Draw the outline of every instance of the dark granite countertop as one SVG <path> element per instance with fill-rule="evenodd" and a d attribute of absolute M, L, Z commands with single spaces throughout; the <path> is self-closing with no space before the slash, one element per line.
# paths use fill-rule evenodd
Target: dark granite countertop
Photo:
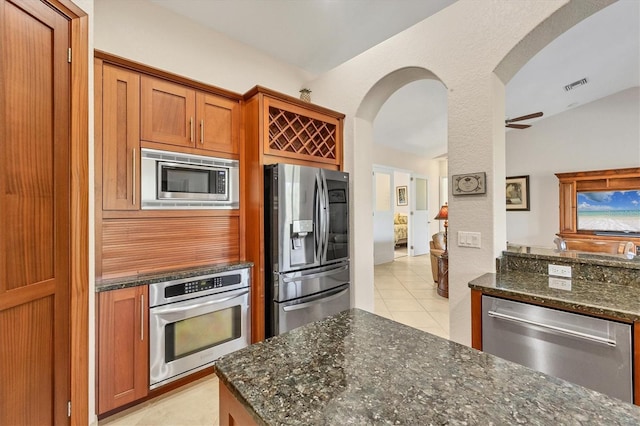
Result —
<path fill-rule="evenodd" d="M 220 379 L 247 409 L 260 425 L 326 425 L 367 424 L 430 425 L 434 424 L 473 425 L 496 425 L 519 424 L 542 425 L 640 425 L 640 408 L 582 387 L 529 369 L 519 365 L 364 311 L 354 309 L 253 345 L 223 357 L 216 362 L 216 372 Z"/>
<path fill-rule="evenodd" d="M 194 268 L 180 269 L 147 274 L 143 274 L 132 276 L 122 277 L 104 280 L 96 280 L 95 291 L 99 292 L 125 288 L 165 281 L 174 280 L 193 277 L 218 273 L 233 270 L 248 268 L 253 266 L 253 262 L 235 262 L 237 263 L 214 264 Z"/>
<path fill-rule="evenodd" d="M 486 294 L 508 297 L 514 297 L 525 302 L 529 302 L 551 306 L 561 309 L 566 309 L 587 314 L 630 322 L 640 320 L 640 289 L 634 286 L 584 280 L 569 280 L 570 288 L 564 280 L 559 282 L 547 275 L 516 271 L 508 271 L 499 274 L 487 273 L 469 282 L 469 288 L 481 291 Z M 565 287 L 566 289 L 553 287 Z"/>
<path fill-rule="evenodd" d="M 541 260 L 556 261 L 578 264 L 586 264 L 610 267 L 618 267 L 637 270 L 640 274 L 640 256 L 617 254 L 595 253 L 585 252 L 570 250 L 562 251 L 550 248 L 519 245 L 509 245 L 508 249 L 503 251 L 503 255 L 518 257 L 523 257 Z"/>

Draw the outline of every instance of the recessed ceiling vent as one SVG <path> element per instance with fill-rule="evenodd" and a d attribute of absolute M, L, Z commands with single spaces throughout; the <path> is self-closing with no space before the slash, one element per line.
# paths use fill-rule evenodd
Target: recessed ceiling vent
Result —
<path fill-rule="evenodd" d="M 574 82 L 565 86 L 564 85 L 564 90 L 568 92 L 579 86 L 585 85 L 589 82 L 588 81 L 586 77 L 582 79 Z"/>

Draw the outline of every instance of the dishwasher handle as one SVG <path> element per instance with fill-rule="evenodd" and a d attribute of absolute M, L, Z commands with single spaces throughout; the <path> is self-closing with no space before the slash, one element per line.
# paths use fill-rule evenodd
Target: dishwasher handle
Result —
<path fill-rule="evenodd" d="M 486 313 L 491 317 L 508 321 L 536 326 L 555 332 L 602 344 L 612 347 L 616 347 L 616 341 L 614 340 L 608 339 L 577 331 L 538 322 L 505 314 L 490 310 Z"/>

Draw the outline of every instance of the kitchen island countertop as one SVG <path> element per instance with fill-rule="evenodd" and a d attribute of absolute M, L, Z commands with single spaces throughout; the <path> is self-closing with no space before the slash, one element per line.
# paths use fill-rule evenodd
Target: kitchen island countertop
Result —
<path fill-rule="evenodd" d="M 528 424 L 539 425 L 562 424 L 640 425 L 640 408 L 568 382 L 564 381 L 358 309 L 353 309 L 318 322 L 310 324 L 223 357 L 216 362 L 216 372 L 220 379 L 258 424 L 289 425 L 402 424 L 406 425 L 453 424 Z"/>

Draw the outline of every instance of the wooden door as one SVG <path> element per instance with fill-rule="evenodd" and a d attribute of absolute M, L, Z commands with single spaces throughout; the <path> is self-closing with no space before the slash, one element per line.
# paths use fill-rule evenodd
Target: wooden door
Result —
<path fill-rule="evenodd" d="M 186 87 L 146 76 L 141 77 L 141 116 L 142 136 L 143 140 L 187 147 L 195 146 L 196 119 L 195 114 L 195 91 Z"/>
<path fill-rule="evenodd" d="M 240 102 L 199 92 L 196 95 L 198 126 L 197 147 L 206 150 L 238 154 L 239 144 L 240 122 Z"/>
<path fill-rule="evenodd" d="M 104 210 L 137 210 L 139 206 L 139 177 L 140 99 L 140 75 L 135 73 L 109 65 L 104 65 L 102 76 L 102 95 L 103 99 L 102 114 L 102 201 Z"/>
<path fill-rule="evenodd" d="M 99 293 L 98 302 L 98 413 L 101 414 L 147 396 L 149 384 L 148 345 L 148 285 L 136 287 L 127 288 Z"/>
<path fill-rule="evenodd" d="M 67 403 L 70 398 L 70 291 L 70 115 L 70 68 L 67 58 L 70 30 L 68 21 L 42 2 L 30 0 L 0 0 L 0 199 L 0 354 L 0 424 L 59 425 L 68 424 Z"/>

